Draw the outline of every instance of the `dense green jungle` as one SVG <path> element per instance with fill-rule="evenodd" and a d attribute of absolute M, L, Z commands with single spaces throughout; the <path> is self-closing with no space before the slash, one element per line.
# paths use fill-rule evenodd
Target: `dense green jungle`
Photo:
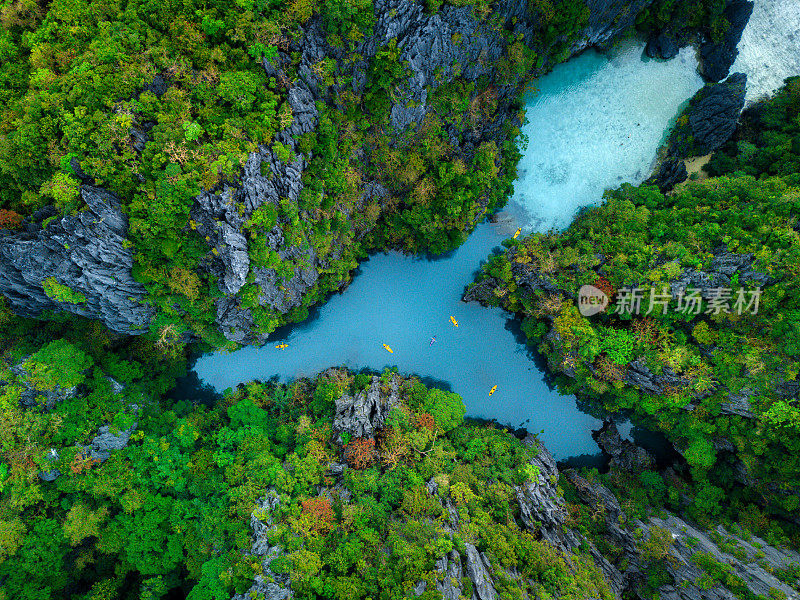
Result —
<path fill-rule="evenodd" d="M 800 77 L 744 111 L 733 136 L 690 181 L 664 193 L 653 185 L 622 185 L 560 232 L 538 233 L 504 241 L 504 252 L 489 257 L 466 296 L 516 315 L 531 346 L 543 355 L 562 392 L 576 394 L 589 412 L 630 415 L 638 426 L 663 433 L 675 450 L 672 462 L 615 458 L 607 468 L 560 469 L 535 435 L 469 419 L 460 396 L 396 371 L 357 373 L 338 367 L 282 385 L 268 374 L 208 400 L 176 399 L 175 386 L 197 354 L 262 340 L 277 327 L 307 318 L 309 309 L 346 285 L 359 261 L 378 249 L 440 254 L 460 245 L 479 222 L 501 209 L 511 194 L 522 147 L 522 94 L 543 74 L 572 55 L 598 4 L 579 0 L 532 0 L 513 7 L 484 0 L 411 1 L 418 19 L 459 13 L 501 40 L 500 53 L 476 75 L 468 64 L 451 64 L 430 75 L 440 82 L 426 90 L 422 120 L 399 125 L 398 104 L 412 112 L 422 101 L 406 88 L 411 69 L 395 39 L 373 39 L 374 30 L 403 3 L 374 4 L 368 0 L 51 0 L 1 0 L 0 19 L 0 241 L 38 235 L 59 252 L 71 250 L 59 233 L 88 223 L 86 189 L 113 193 L 128 225 L 118 251 L 130 256 L 130 283 L 117 296 L 147 309 L 147 319 L 112 328 L 87 291 L 56 272 L 36 283 L 37 313 L 18 309 L 24 293 L 10 284 L 0 296 L 0 600 L 181 598 L 474 599 L 694 598 L 791 599 L 800 591 L 800 249 Z M 758 311 L 609 311 L 583 317 L 576 302 L 577 289 L 589 284 L 620 300 L 628 288 L 641 287 L 644 308 L 676 283 L 691 287 L 760 291 Z M 627 25 L 614 39 L 677 30 L 688 41 L 725 36 L 724 0 L 607 3 Z M 246 268 L 236 289 L 220 263 L 226 222 L 237 222 Z M 246 335 L 220 320 L 219 302 L 227 296 L 248 315 Z M 270 305 L 254 272 L 271 270 L 285 300 Z M 254 206 L 241 174 L 249 171 L 276 199 Z M 198 198 L 227 198 L 226 212 L 196 212 Z M 308 268 L 319 274 L 294 297 L 288 291 Z M 298 104 L 298 81 L 313 81 L 313 101 Z"/>

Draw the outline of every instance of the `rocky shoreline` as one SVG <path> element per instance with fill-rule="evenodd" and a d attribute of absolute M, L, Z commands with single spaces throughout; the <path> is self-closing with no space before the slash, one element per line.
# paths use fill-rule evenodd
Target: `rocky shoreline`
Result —
<path fill-rule="evenodd" d="M 734 135 L 745 101 L 747 76 L 742 73 L 734 73 L 721 82 L 708 84 L 695 94 L 677 120 L 676 126 L 660 153 L 662 157 L 647 183 L 657 185 L 662 192 L 667 192 L 676 185 L 688 179 L 685 159 L 709 154 L 719 149 Z"/>

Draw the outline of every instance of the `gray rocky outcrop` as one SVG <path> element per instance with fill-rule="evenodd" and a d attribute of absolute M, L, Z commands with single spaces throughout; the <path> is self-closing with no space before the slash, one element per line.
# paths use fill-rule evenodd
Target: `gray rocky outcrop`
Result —
<path fill-rule="evenodd" d="M 436 561 L 436 569 L 441 577 L 436 583 L 437 590 L 442 594 L 443 600 L 460 600 L 462 591 L 462 579 L 464 575 L 461 558 L 459 552 L 451 549 L 450 553 L 443 556 Z"/>
<path fill-rule="evenodd" d="M 45 412 L 52 410 L 56 404 L 68 399 L 74 398 L 78 392 L 78 386 L 65 387 L 60 385 L 56 385 L 51 388 L 43 389 L 32 383 L 26 366 L 27 356 L 9 369 L 17 377 L 17 381 L 22 388 L 19 401 L 22 407 L 31 408 L 37 408 Z"/>
<path fill-rule="evenodd" d="M 273 149 L 263 145 L 250 154 L 236 185 L 226 184 L 220 189 L 199 194 L 191 211 L 191 217 L 199 234 L 206 239 L 212 251 L 202 268 L 218 278 L 220 291 L 225 295 L 216 302 L 217 323 L 223 334 L 232 341 L 243 342 L 263 341 L 266 337 L 255 332 L 255 322 L 251 309 L 242 306 L 239 294 L 247 283 L 258 286 L 257 301 L 259 306 L 283 314 L 301 305 L 304 295 L 318 282 L 319 272 L 329 264 L 319 258 L 304 236 L 301 241 L 287 240 L 279 222 L 257 240 L 283 260 L 290 260 L 302 266 L 288 275 L 271 267 L 251 263 L 250 243 L 246 235 L 247 225 L 254 213 L 265 205 L 271 205 L 280 220 L 281 202 L 297 207 L 303 186 L 301 178 L 308 159 L 297 149 L 297 137 L 315 129 L 318 117 L 312 86 L 305 81 L 300 80 L 290 85 L 287 96 L 292 112 L 292 123 L 275 136 L 289 153 L 289 157 L 277 155 Z M 279 66 L 265 60 L 264 65 L 268 73 L 283 74 Z M 338 254 L 335 248 L 342 244 L 334 239 L 334 259 Z"/>
<path fill-rule="evenodd" d="M 108 425 L 101 426 L 89 444 L 81 447 L 80 454 L 83 458 L 98 463 L 102 463 L 109 459 L 114 451 L 118 451 L 127 447 L 131 436 L 136 430 L 138 423 L 134 422 L 127 430 L 117 430 Z M 62 473 L 56 468 L 39 472 L 39 478 L 47 482 L 55 481 Z M 60 454 L 56 449 L 52 449 L 44 458 L 53 464 L 60 459 Z M 137 405 L 132 405 L 132 409 L 138 413 Z"/>
<path fill-rule="evenodd" d="M 336 400 L 336 414 L 333 425 L 333 430 L 339 434 L 339 442 L 342 443 L 342 433 L 348 434 L 351 438 L 372 437 L 378 430 L 382 428 L 392 408 L 399 404 L 399 379 L 394 373 L 388 384 L 388 389 L 384 389 L 384 385 L 380 376 L 373 376 L 368 388 L 359 392 L 354 397 L 346 393 Z"/>
<path fill-rule="evenodd" d="M 86 446 L 78 444 L 80 456 L 96 463 L 102 463 L 109 459 L 113 452 L 126 448 L 133 433 L 137 430 L 138 422 L 134 421 L 127 429 L 121 430 L 109 425 L 104 425 L 99 427 L 96 434 Z M 56 468 L 39 472 L 39 478 L 44 481 L 49 482 L 55 481 L 62 473 Z M 118 394 L 126 390 L 124 386 L 110 377 L 106 377 L 112 387 L 113 393 Z M 60 460 L 60 453 L 52 447 L 45 457 L 48 462 L 54 463 Z M 140 406 L 136 404 L 129 404 L 127 410 L 136 418 L 140 413 Z"/>
<path fill-rule="evenodd" d="M 272 546 L 269 541 L 269 535 L 274 529 L 272 513 L 280 507 L 281 501 L 280 496 L 274 489 L 270 489 L 258 502 L 258 506 L 251 515 L 250 524 L 253 534 L 252 554 L 260 558 L 262 573 L 255 576 L 253 584 L 249 590 L 242 594 L 235 594 L 231 600 L 249 600 L 253 598 L 261 598 L 265 600 L 287 600 L 293 596 L 290 583 L 290 577 L 288 573 L 274 573 L 270 567 L 272 561 L 284 554 L 280 546 Z"/>
<path fill-rule="evenodd" d="M 628 364 L 624 377 L 624 381 L 628 384 L 650 394 L 658 395 L 663 393 L 668 389 L 679 389 L 683 388 L 688 384 L 688 380 L 680 376 L 668 367 L 664 367 L 661 373 L 653 373 L 646 363 L 644 359 L 639 358 Z"/>
<path fill-rule="evenodd" d="M 752 410 L 750 399 L 754 394 L 753 390 L 746 388 L 736 393 L 729 394 L 727 401 L 720 403 L 720 413 L 724 415 L 735 415 L 750 419 L 755 419 L 755 415 Z"/>
<path fill-rule="evenodd" d="M 709 39 L 700 46 L 700 73 L 709 81 L 715 82 L 724 79 L 728 74 L 738 54 L 737 46 L 753 10 L 754 2 L 747 0 L 729 0 L 723 14 L 728 23 L 728 27 L 718 42 Z"/>
<path fill-rule="evenodd" d="M 730 572 L 750 594 L 759 597 L 781 597 L 791 600 L 800 599 L 800 591 L 777 578 L 774 574 L 777 570 L 800 564 L 800 555 L 792 551 L 771 546 L 757 536 L 746 539 L 729 533 L 721 525 L 710 531 L 702 530 L 674 515 L 663 518 L 652 517 L 642 529 L 647 532 L 652 525 L 666 530 L 673 540 L 663 564 L 675 583 L 665 587 L 660 598 L 687 600 L 707 599 L 712 600 L 732 600 L 740 596 L 740 592 L 712 579 L 711 587 L 700 583 L 706 573 L 703 567 L 714 561 Z"/>
<path fill-rule="evenodd" d="M 636 18 L 642 10 L 652 4 L 652 0 L 585 0 L 585 4 L 589 11 L 588 20 L 576 43 L 572 47 L 573 51 L 577 52 L 589 47 L 608 48 L 618 36 L 629 29 L 635 24 Z"/>
<path fill-rule="evenodd" d="M 52 482 L 62 475 L 61 474 L 60 470 L 56 468 L 41 471 L 38 475 L 39 479 L 45 482 Z M 45 460 L 50 463 L 54 463 L 60 460 L 60 455 L 56 449 L 51 448 L 45 457 Z"/>
<path fill-rule="evenodd" d="M 74 215 L 55 217 L 44 227 L 34 219 L 28 222 L 24 232 L 0 231 L 0 293 L 5 296 L 12 310 L 22 316 L 37 317 L 47 310 L 66 311 L 85 317 L 100 319 L 112 330 L 120 333 L 137 334 L 145 332 L 153 313 L 152 308 L 145 303 L 146 290 L 132 278 L 133 254 L 125 244 L 127 220 L 115 195 L 101 188 L 83 185 L 80 194 L 87 208 Z M 67 287 L 73 295 L 74 302 L 46 295 L 43 281 L 52 279 L 56 284 Z"/>
<path fill-rule="evenodd" d="M 497 594 L 491 577 L 489 571 L 491 564 L 484 553 L 478 551 L 476 547 L 470 543 L 466 543 L 466 571 L 472 582 L 475 595 L 480 600 L 495 600 Z"/>
<path fill-rule="evenodd" d="M 651 58 L 668 59 L 672 59 L 678 54 L 679 48 L 677 41 L 672 36 L 665 32 L 662 32 L 648 40 L 645 50 L 646 55 Z"/>
<path fill-rule="evenodd" d="M 606 547 L 617 549 L 616 554 L 594 559 L 618 597 L 624 593 L 632 597 L 640 597 L 647 579 L 645 573 L 654 566 L 668 574 L 669 582 L 658 587 L 658 597 L 676 600 L 732 600 L 740 596 L 742 588 L 758 597 L 783 597 L 796 600 L 800 597 L 800 587 L 791 585 L 775 576 L 776 572 L 800 565 L 800 555 L 788 549 L 771 546 L 759 538 L 732 534 L 720 525 L 707 531 L 669 513 L 659 517 L 653 516 L 645 520 L 628 520 L 623 509 L 614 494 L 598 481 L 586 479 L 572 469 L 561 474 L 573 485 L 582 503 L 602 515 L 604 524 L 603 536 Z M 718 574 L 722 568 L 732 575 L 725 580 L 712 577 L 715 569 Z"/>
<path fill-rule="evenodd" d="M 101 426 L 98 430 L 98 434 L 94 437 L 89 445 L 85 447 L 84 452 L 92 459 L 100 462 L 104 462 L 110 458 L 112 451 L 124 449 L 128 444 L 131 436 L 136 429 L 138 424 L 134 422 L 127 430 L 113 431 L 109 425 Z"/>
<path fill-rule="evenodd" d="M 756 259 L 753 253 L 736 253 L 728 251 L 727 247 L 721 246 L 714 250 L 714 255 L 707 268 L 702 270 L 690 268 L 684 269 L 680 275 L 670 282 L 670 292 L 674 298 L 687 293 L 687 290 L 696 289 L 702 298 L 710 300 L 718 297 L 718 292 L 720 288 L 729 290 L 726 302 L 732 310 L 738 298 L 738 290 L 734 290 L 731 283 L 734 276 L 738 277 L 739 285 L 751 284 L 758 287 L 764 287 L 775 282 L 774 278 L 755 268 Z M 742 311 L 750 301 L 750 296 L 744 296 Z"/>
<path fill-rule="evenodd" d="M 594 433 L 593 437 L 602 451 L 610 456 L 609 467 L 613 469 L 618 468 L 625 471 L 638 473 L 643 470 L 651 469 L 656 464 L 651 454 L 643 448 L 621 437 L 615 423 L 606 423 L 601 429 Z"/>
<path fill-rule="evenodd" d="M 722 82 L 710 85 L 699 92 L 696 100 L 690 103 L 688 114 L 690 130 L 693 141 L 694 155 L 704 155 L 719 148 L 731 137 L 735 130 L 739 115 L 744 105 L 747 76 L 743 73 L 735 73 Z"/>
<path fill-rule="evenodd" d="M 675 185 L 686 180 L 688 175 L 684 162 L 686 158 L 706 155 L 722 147 L 734 134 L 745 101 L 746 75 L 742 73 L 735 73 L 722 82 L 708 84 L 696 93 L 683 113 L 678 119 L 676 127 L 662 152 L 663 157 L 653 175 L 648 179 L 647 183 L 658 185 L 662 192 L 670 191 Z"/>
<path fill-rule="evenodd" d="M 536 475 L 532 480 L 515 487 L 516 497 L 520 507 L 521 519 L 523 523 L 528 529 L 540 532 L 543 539 L 555 545 L 561 545 L 562 529 L 567 518 L 566 505 L 563 499 L 557 491 L 558 470 L 553 456 L 535 436 L 528 434 L 523 443 L 536 451 L 530 462 Z"/>
<path fill-rule="evenodd" d="M 685 181 L 688 179 L 688 172 L 685 163 L 683 159 L 670 156 L 660 161 L 655 171 L 647 181 L 648 184 L 657 185 L 662 192 L 666 192 L 672 189 L 676 185 Z"/>

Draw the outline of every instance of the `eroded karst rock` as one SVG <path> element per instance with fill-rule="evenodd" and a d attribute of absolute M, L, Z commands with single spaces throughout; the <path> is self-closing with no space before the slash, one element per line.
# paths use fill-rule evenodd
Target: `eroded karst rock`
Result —
<path fill-rule="evenodd" d="M 100 319 L 113 331 L 134 335 L 145 332 L 154 312 L 146 302 L 146 289 L 132 278 L 133 255 L 130 248 L 126 247 L 127 219 L 122 213 L 118 197 L 102 188 L 83 185 L 80 194 L 87 207 L 75 215 L 55 217 L 44 223 L 34 218 L 23 232 L 0 231 L 0 293 L 6 297 L 12 310 L 22 316 L 37 317 L 47 310 L 66 311 L 85 317 Z"/>
<path fill-rule="evenodd" d="M 708 81 L 719 81 L 727 77 L 731 67 L 735 61 L 738 54 L 737 46 L 753 11 L 754 2 L 747 0 L 728 0 L 723 16 L 729 25 L 718 42 L 708 38 L 700 47 L 700 72 Z"/>

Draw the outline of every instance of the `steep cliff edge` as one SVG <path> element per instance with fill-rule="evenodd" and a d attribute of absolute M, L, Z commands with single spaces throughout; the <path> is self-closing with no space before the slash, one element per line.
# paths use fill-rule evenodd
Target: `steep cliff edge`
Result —
<path fill-rule="evenodd" d="M 243 228 L 260 208 L 271 205 L 278 211 L 283 200 L 302 206 L 301 195 L 307 185 L 313 153 L 298 149 L 298 137 L 316 131 L 319 121 L 318 103 L 333 104 L 335 95 L 345 92 L 347 86 L 325 87 L 315 66 L 322 60 L 336 58 L 335 78 L 352 79 L 352 92 L 362 96 L 369 84 L 370 65 L 389 43 L 397 46 L 396 62 L 405 65 L 405 73 L 394 83 L 388 124 L 395 133 L 418 131 L 441 111 L 441 105 L 433 101 L 437 89 L 455 81 L 478 85 L 469 93 L 470 123 L 445 123 L 442 138 L 449 147 L 447 154 L 466 164 L 474 163 L 480 150 L 490 143 L 499 148 L 511 137 L 508 125 L 518 123 L 518 87 L 528 74 L 507 70 L 511 48 L 518 53 L 529 47 L 541 56 L 533 71 L 539 73 L 550 69 L 553 40 L 543 46 L 540 27 L 523 2 L 504 0 L 490 18 L 479 18 L 471 8 L 445 5 L 433 16 L 415 2 L 393 1 L 375 3 L 376 20 L 372 35 L 357 46 L 355 63 L 345 62 L 341 49 L 330 46 L 319 20 L 308 23 L 301 39 L 274 59 L 263 61 L 267 74 L 286 81 L 292 51 L 300 55 L 299 78 L 290 84 L 288 96 L 295 119 L 289 128 L 276 136 L 296 157 L 289 164 L 278 159 L 273 151 L 263 147 L 251 154 L 238 187 L 227 187 L 216 194 L 201 194 L 191 214 L 199 229 L 216 251 L 205 267 L 218 276 L 224 297 L 217 301 L 217 323 L 227 339 L 242 343 L 263 342 L 274 320 L 293 311 L 304 311 L 311 299 L 346 284 L 341 275 L 331 277 L 332 264 L 344 262 L 352 269 L 358 257 L 352 253 L 352 237 L 331 232 L 325 252 L 308 243 L 308 234 L 293 240 L 287 234 L 283 216 L 263 236 L 271 255 L 292 266 L 292 271 L 265 265 L 254 265 L 248 256 L 248 234 Z M 564 53 L 575 54 L 592 45 L 605 45 L 630 27 L 647 0 L 626 1 L 614 0 L 589 2 L 584 25 Z M 391 212 L 397 203 L 414 205 L 406 196 L 415 194 L 417 189 L 398 188 L 379 174 L 363 178 L 356 192 L 360 199 L 342 215 L 355 224 L 355 239 L 368 239 L 381 223 L 364 223 L 359 214 L 375 208 L 381 213 Z M 485 213 L 497 205 L 497 198 L 481 190 L 466 219 L 460 216 L 452 226 L 451 237 L 462 229 L 469 232 Z M 315 225 L 309 214 L 300 211 L 300 226 L 308 230 Z M 489 159 L 507 173 L 514 166 L 505 164 L 499 155 Z M 253 300 L 243 301 L 242 288 L 249 282 Z M 375 149 L 364 148 L 363 160 L 368 163 Z M 323 205 L 331 192 L 326 188 L 319 196 Z M 485 111 L 482 116 L 474 116 L 472 111 Z"/>
<path fill-rule="evenodd" d="M 218 159 L 207 177 L 217 181 L 191 196 L 185 181 L 202 167 L 188 168 L 201 152 L 192 145 L 206 139 L 199 120 L 179 122 L 180 139 L 160 148 L 157 141 L 174 135 L 162 112 L 147 113 L 146 106 L 164 106 L 187 91 L 174 73 L 167 70 L 114 109 L 131 129 L 127 139 L 134 161 L 144 162 L 156 155 L 168 167 L 145 176 L 140 167 L 126 177 L 142 182 L 144 193 L 135 199 L 123 198 L 123 211 L 131 218 L 138 279 L 146 283 L 154 309 L 135 308 L 127 298 L 142 299 L 142 286 L 119 274 L 120 289 L 98 281 L 96 290 L 84 289 L 75 282 L 57 282 L 87 297 L 85 303 L 44 296 L 40 281 L 68 274 L 40 265 L 24 276 L 23 248 L 30 248 L 30 233 L 4 233 L 3 243 L 15 274 L 0 279 L 0 291 L 22 315 L 40 314 L 47 307 L 103 319 L 112 329 L 136 333 L 157 313 L 159 327 L 213 337 L 220 330 L 229 341 L 261 343 L 276 326 L 303 319 L 309 307 L 346 284 L 350 273 L 369 250 L 389 247 L 440 252 L 459 245 L 479 220 L 506 200 L 518 157 L 512 143 L 519 123 L 520 84 L 590 46 L 604 47 L 632 27 L 637 16 L 652 0 L 593 0 L 584 4 L 567 2 L 556 12 L 515 0 L 504 0 L 493 8 L 444 4 L 434 10 L 412 1 L 376 1 L 371 24 L 362 40 L 345 42 L 332 31 L 327 15 L 309 17 L 294 35 L 279 38 L 272 52 L 261 53 L 263 72 L 282 104 L 270 144 L 254 144 L 238 172 L 231 172 L 223 152 L 210 147 L 206 152 Z M 96 161 L 71 158 L 72 173 L 86 184 L 94 174 Z M 91 247 L 81 257 L 83 273 L 104 272 L 98 248 Z M 247 96 L 237 96 L 220 82 L 221 103 L 247 103 Z M 173 215 L 154 215 L 175 204 L 188 204 Z M 106 229 L 87 229 L 86 236 L 100 241 Z M 130 253 L 123 252 L 114 264 L 131 266 Z M 81 285 L 92 285 L 93 278 L 86 274 Z"/>
<path fill-rule="evenodd" d="M 6 296 L 12 309 L 22 316 L 38 317 L 46 310 L 63 310 L 85 317 L 101 319 L 110 329 L 119 333 L 134 334 L 145 332 L 153 311 L 145 302 L 147 294 L 143 286 L 134 280 L 131 274 L 133 263 L 132 251 L 126 244 L 127 223 L 116 197 L 103 189 L 84 185 L 80 195 L 88 208 L 72 216 L 48 216 L 46 212 L 38 216 L 48 221 L 43 228 L 41 222 L 28 222 L 24 233 L 0 230 L 0 293 Z"/>

